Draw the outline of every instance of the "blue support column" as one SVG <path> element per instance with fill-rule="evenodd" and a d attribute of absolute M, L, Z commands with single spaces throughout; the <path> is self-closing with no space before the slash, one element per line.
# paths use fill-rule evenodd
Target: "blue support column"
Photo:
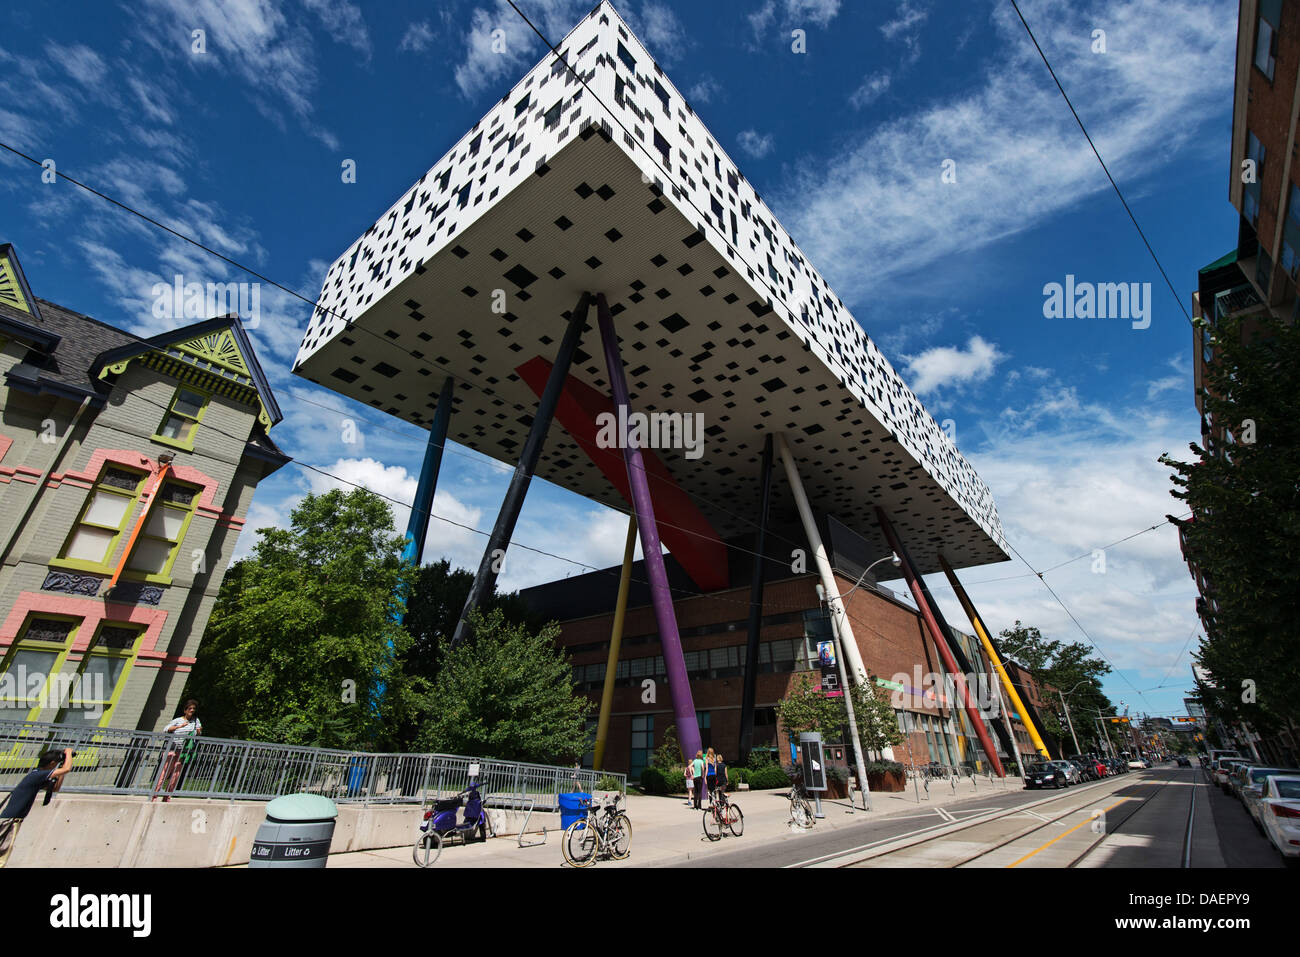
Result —
<path fill-rule="evenodd" d="M 440 469 L 443 451 L 446 442 L 452 405 L 453 379 L 449 375 L 444 383 L 438 401 L 427 444 L 416 493 L 408 523 L 403 557 L 418 569 L 421 565 L 423 548 Z"/>

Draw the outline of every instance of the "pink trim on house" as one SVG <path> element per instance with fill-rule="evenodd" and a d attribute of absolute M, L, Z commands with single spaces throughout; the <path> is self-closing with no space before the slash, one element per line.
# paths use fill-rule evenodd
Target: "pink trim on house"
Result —
<path fill-rule="evenodd" d="M 137 657 L 161 660 L 169 657 L 166 652 L 157 650 L 167 615 L 164 609 L 107 603 L 101 599 L 23 591 L 19 594 L 0 629 L 0 655 L 14 643 L 23 624 L 32 612 L 81 618 L 82 622 L 70 651 L 78 653 L 85 653 L 101 622 L 144 625 L 145 631 Z M 194 660 L 176 658 L 177 662 Z"/>
<path fill-rule="evenodd" d="M 13 439 L 0 433 L 0 461 L 2 461 L 13 443 Z"/>

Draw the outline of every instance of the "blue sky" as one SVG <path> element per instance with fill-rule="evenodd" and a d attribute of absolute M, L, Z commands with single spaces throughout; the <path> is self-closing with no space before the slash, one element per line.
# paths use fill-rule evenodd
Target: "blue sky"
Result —
<path fill-rule="evenodd" d="M 939 420 L 951 420 L 958 445 L 992 489 L 1010 542 L 1039 570 L 1085 555 L 1046 577 L 1119 672 L 1106 682 L 1111 698 L 1152 714 L 1179 712 L 1197 627 L 1193 587 L 1168 526 L 1107 550 L 1103 573 L 1091 551 L 1180 512 L 1158 454 L 1183 452 L 1198 435 L 1191 380 L 1192 333 L 1008 3 L 777 1 L 718 4 L 631 0 L 617 6 L 794 237 Z M 0 46 L 0 139 L 314 299 L 327 264 L 441 156 L 545 51 L 503 0 L 362 5 L 342 0 L 145 0 L 12 8 Z M 1031 0 L 1020 5 L 1190 312 L 1196 270 L 1233 247 L 1237 218 L 1227 199 L 1236 3 L 1187 1 L 1070 3 Z M 35 294 L 145 335 L 169 325 L 151 316 L 152 286 L 179 273 L 199 283 L 252 278 L 63 182 L 44 184 L 36 166 L 0 154 L 0 240 L 14 243 Z M 292 455 L 404 501 L 411 500 L 425 433 L 293 377 L 288 371 L 311 307 L 264 286 L 261 321 L 251 335 L 287 416 L 273 436 Z M 620 515 L 535 482 L 515 540 L 590 566 L 617 563 L 625 530 Z M 1083 638 L 1045 588 L 1018 561 L 964 572 L 974 599 L 995 631 L 1019 619 L 1065 641 Z M 491 527 L 510 469 L 458 446 L 446 458 L 434 512 L 474 528 Z M 1150 328 L 1123 319 L 1045 319 L 1044 284 L 1077 281 L 1151 283 Z M 254 525 L 279 524 L 305 490 L 328 487 L 324 478 L 291 466 L 261 486 L 249 517 Z M 501 583 L 516 588 L 580 571 L 582 566 L 515 550 Z M 425 554 L 474 566 L 484 538 L 434 520 Z M 570 0 L 519 0 L 553 42 L 590 6 Z M 943 581 L 930 582 L 953 623 L 965 620 Z M 492 53 L 487 37 L 502 28 L 507 52 Z M 806 53 L 791 51 L 794 29 L 806 31 Z M 345 418 L 358 423 L 358 441 L 344 443 Z M 356 161 L 356 183 L 342 182 L 343 161 Z M 193 51 L 194 29 L 204 30 L 205 52 Z"/>

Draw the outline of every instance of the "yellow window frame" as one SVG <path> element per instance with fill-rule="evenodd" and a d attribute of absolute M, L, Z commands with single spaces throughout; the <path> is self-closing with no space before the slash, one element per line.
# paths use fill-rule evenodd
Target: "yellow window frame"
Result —
<path fill-rule="evenodd" d="M 161 572 L 151 573 L 131 568 L 129 558 L 122 577 L 134 581 L 144 581 L 149 583 L 170 585 L 172 581 L 171 572 L 187 533 L 203 488 L 190 483 L 167 478 L 154 495 L 159 500 L 152 504 L 151 511 L 163 508 L 186 512 L 175 542 L 161 537 L 149 534 L 142 528 L 133 550 L 137 551 L 143 541 L 162 542 L 170 545 L 170 554 Z M 193 492 L 190 504 L 183 507 L 167 502 L 162 496 L 167 485 L 175 485 Z"/>
<path fill-rule="evenodd" d="M 94 572 L 109 573 L 113 570 L 112 562 L 122 536 L 134 515 L 145 483 L 149 476 L 146 472 L 114 462 L 105 462 L 97 481 L 86 497 L 77 521 L 68 534 L 58 556 L 47 563 L 51 566 Z M 82 525 L 114 531 L 114 535 L 107 549 L 104 560 L 100 562 L 65 557 Z M 114 528 L 85 520 L 96 494 L 101 491 L 112 493 L 131 500 L 118 527 Z M 134 492 L 130 493 L 120 487 L 105 484 L 104 479 L 110 469 L 136 474 L 138 478 Z"/>
<path fill-rule="evenodd" d="M 212 393 L 183 382 L 177 388 L 163 418 L 160 422 L 157 431 L 152 437 L 153 441 L 187 451 L 193 451 L 195 437 L 211 402 Z M 163 430 L 174 414 L 192 423 L 186 439 L 182 440 L 169 437 L 162 434 Z M 188 392 L 203 399 L 196 417 L 175 408 L 183 392 Z"/>
<path fill-rule="evenodd" d="M 26 619 L 13 642 L 5 652 L 4 661 L 0 661 L 0 675 L 6 675 L 20 651 L 53 651 L 55 658 L 45 675 L 45 680 L 36 696 L 36 704 L 27 710 L 27 716 L 21 720 L 36 720 L 44 708 L 39 702 L 48 697 L 49 681 L 63 670 L 70 650 L 77 640 L 77 634 L 87 620 L 73 615 L 50 614 L 44 611 L 28 611 Z M 67 622 L 73 625 L 62 642 L 27 637 L 33 623 L 39 619 L 48 619 L 54 622 Z M 22 745 L 17 743 L 10 754 L 17 754 Z M 28 696 L 23 688 L 22 697 Z"/>
<path fill-rule="evenodd" d="M 104 708 L 97 727 L 107 726 L 113 711 L 120 698 L 135 663 L 139 648 L 147 630 L 146 626 L 134 623 L 102 619 L 96 629 L 95 634 L 76 672 L 76 685 L 79 700 L 84 706 L 86 698 L 81 686 L 86 668 L 93 658 L 115 658 L 127 662 L 109 694 L 105 699 L 94 699 Z M 136 632 L 129 648 L 100 648 L 105 627 L 128 629 Z M 56 723 L 63 723 L 67 710 L 66 701 L 55 719 Z"/>

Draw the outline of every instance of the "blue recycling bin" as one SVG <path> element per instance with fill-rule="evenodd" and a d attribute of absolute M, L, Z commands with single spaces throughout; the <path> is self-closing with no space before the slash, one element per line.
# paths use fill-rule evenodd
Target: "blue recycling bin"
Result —
<path fill-rule="evenodd" d="M 592 794 L 581 792 L 559 794 L 559 802 L 561 813 L 561 828 L 565 829 L 573 823 L 585 819 L 592 799 Z"/>
<path fill-rule="evenodd" d="M 354 758 L 348 769 L 347 780 L 347 792 L 349 797 L 354 797 L 361 794 L 367 783 L 367 770 L 363 761 Z"/>

